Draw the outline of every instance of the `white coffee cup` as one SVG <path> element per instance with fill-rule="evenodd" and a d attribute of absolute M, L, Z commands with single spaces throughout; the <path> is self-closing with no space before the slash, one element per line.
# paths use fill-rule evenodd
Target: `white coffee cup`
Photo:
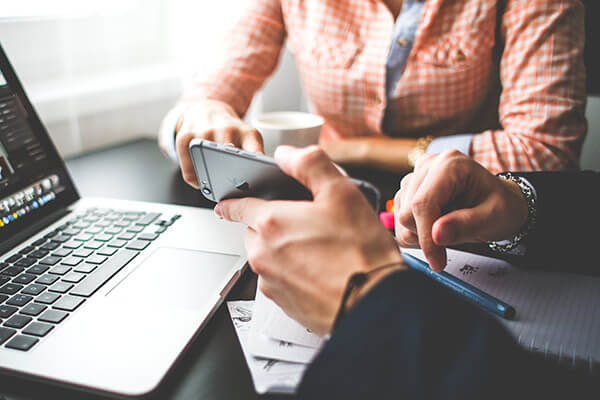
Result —
<path fill-rule="evenodd" d="M 324 119 L 318 115 L 300 112 L 286 112 L 272 112 L 263 114 L 254 119 L 251 123 L 261 134 L 263 139 L 265 154 L 269 156 L 273 156 L 276 147 L 284 144 L 299 147 L 304 147 L 318 143 L 322 127 L 324 123 Z"/>

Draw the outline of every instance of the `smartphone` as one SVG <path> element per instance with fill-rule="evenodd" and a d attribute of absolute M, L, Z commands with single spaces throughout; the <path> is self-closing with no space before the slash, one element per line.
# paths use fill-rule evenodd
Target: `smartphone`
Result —
<path fill-rule="evenodd" d="M 270 200 L 312 200 L 312 193 L 299 182 L 283 172 L 271 157 L 244 151 L 240 149 L 200 139 L 195 139 L 188 145 L 199 183 L 201 192 L 205 198 L 214 202 L 232 198 L 255 197 Z M 374 185 L 365 181 L 349 178 L 362 192 L 375 210 L 378 211 L 380 203 L 380 192 Z"/>

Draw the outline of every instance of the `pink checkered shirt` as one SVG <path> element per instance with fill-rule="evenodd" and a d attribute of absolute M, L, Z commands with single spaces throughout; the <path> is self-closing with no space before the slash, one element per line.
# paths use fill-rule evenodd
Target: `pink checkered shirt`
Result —
<path fill-rule="evenodd" d="M 327 120 L 322 136 L 332 138 L 386 135 L 392 137 L 444 136 L 463 133 L 474 133 L 470 155 L 493 172 L 508 170 L 552 170 L 577 167 L 580 150 L 587 128 L 584 114 L 586 99 L 585 88 L 583 6 L 576 0 L 427 0 L 408 63 L 390 100 L 386 100 L 386 63 L 394 27 L 394 18 L 384 3 L 378 0 L 253 0 L 251 5 L 229 36 L 226 62 L 210 76 L 200 77 L 181 99 L 182 105 L 200 99 L 216 99 L 230 104 L 240 115 L 244 115 L 255 93 L 274 70 L 285 39 L 296 58 L 303 83 L 315 111 Z M 383 133 L 382 124 L 386 108 L 390 108 L 385 126 L 394 128 Z"/>

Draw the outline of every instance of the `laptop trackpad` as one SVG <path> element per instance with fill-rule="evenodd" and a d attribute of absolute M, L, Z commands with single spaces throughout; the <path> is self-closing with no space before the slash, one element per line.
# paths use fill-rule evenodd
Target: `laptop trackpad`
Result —
<path fill-rule="evenodd" d="M 121 298 L 127 304 L 157 305 L 170 307 L 200 309 L 207 306 L 206 302 L 213 300 L 220 290 L 226 278 L 231 275 L 232 269 L 240 256 L 192 250 L 161 247 L 151 254 L 134 270 L 107 294 L 113 300 Z"/>

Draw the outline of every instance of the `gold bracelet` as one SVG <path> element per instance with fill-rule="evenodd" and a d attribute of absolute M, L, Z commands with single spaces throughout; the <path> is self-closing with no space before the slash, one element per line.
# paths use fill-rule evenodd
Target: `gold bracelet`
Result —
<path fill-rule="evenodd" d="M 414 168 L 417 162 L 422 156 L 426 154 L 426 151 L 430 143 L 433 141 L 434 137 L 432 136 L 425 136 L 427 137 L 422 137 L 417 140 L 415 145 L 408 154 L 408 165 L 412 168 Z"/>

